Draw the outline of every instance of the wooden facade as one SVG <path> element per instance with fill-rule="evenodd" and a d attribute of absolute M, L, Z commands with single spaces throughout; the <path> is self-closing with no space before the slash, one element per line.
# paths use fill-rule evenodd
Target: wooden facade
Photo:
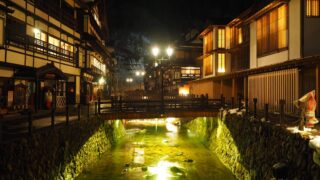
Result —
<path fill-rule="evenodd" d="M 87 46 L 88 41 L 84 39 L 83 26 L 84 23 L 79 23 L 84 20 L 82 12 L 92 8 L 82 1 L 68 0 L 35 0 L 31 1 L 27 0 L 0 0 L 0 31 L 4 38 L 0 40 L 0 110 L 4 112 L 28 109 L 38 110 L 47 109 L 80 103 L 81 85 L 82 73 L 85 68 L 87 51 L 89 49 L 94 52 L 103 49 L 103 46 L 96 48 Z M 99 63 L 106 64 L 106 59 L 101 59 Z M 89 68 L 95 69 L 91 65 Z M 106 69 L 106 65 L 102 66 Z M 105 35 L 100 40 L 104 39 Z"/>
<path fill-rule="evenodd" d="M 254 75 L 248 77 L 248 95 L 249 102 L 253 102 L 254 97 L 257 99 L 257 106 L 259 109 L 263 109 L 265 104 L 269 104 L 269 110 L 272 111 L 279 112 L 279 108 L 280 108 L 279 104 L 280 100 L 286 100 L 285 108 L 285 112 L 290 113 L 295 113 L 295 108 L 293 104 L 293 101 L 297 100 L 299 96 L 298 91 L 299 93 L 299 74 L 298 69 L 294 68 L 295 69 L 289 69 L 267 73 L 265 73 Z M 253 103 L 250 103 L 250 108 L 253 108 Z"/>
<path fill-rule="evenodd" d="M 290 114 L 297 112 L 292 102 L 306 93 L 315 90 L 318 104 L 319 106 L 319 77 L 320 51 L 319 46 L 315 44 L 320 37 L 316 34 L 310 33 L 320 31 L 320 19 L 316 18 L 310 18 L 307 14 L 310 9 L 306 9 L 306 1 L 295 0 L 287 1 L 278 1 L 258 2 L 227 24 L 226 27 L 228 35 L 226 39 L 227 50 L 230 54 L 231 61 L 227 62 L 226 66 L 230 66 L 231 70 L 224 73 L 208 75 L 204 73 L 202 79 L 190 82 L 193 91 L 191 93 L 196 95 L 207 94 L 213 97 L 224 96 L 227 103 L 232 98 L 235 102 L 239 96 L 243 100 L 248 99 L 250 108 L 253 108 L 253 99 L 257 98 L 257 107 L 262 110 L 265 104 L 269 104 L 269 111 L 279 112 L 279 104 L 280 100 L 285 100 L 285 112 Z M 203 37 L 212 30 L 213 25 L 206 28 L 202 33 Z M 202 59 L 208 58 L 208 53 L 204 52 Z M 212 41 L 218 41 L 214 37 Z M 212 42 L 214 46 L 218 42 Z M 208 43 L 204 41 L 204 46 Z"/>

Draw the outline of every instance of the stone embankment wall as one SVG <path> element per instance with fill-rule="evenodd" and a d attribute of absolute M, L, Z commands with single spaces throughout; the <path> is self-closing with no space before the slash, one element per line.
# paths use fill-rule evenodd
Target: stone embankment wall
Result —
<path fill-rule="evenodd" d="M 310 148 L 308 144 L 309 140 L 305 139 L 299 134 L 293 134 L 284 128 L 267 122 L 253 121 L 245 117 L 238 117 L 234 115 L 228 115 L 222 120 L 215 118 L 198 118 L 188 123 L 187 126 L 192 134 L 193 132 L 204 139 L 207 143 L 210 150 L 217 154 L 220 159 L 234 174 L 239 179 L 272 179 L 272 166 L 279 162 L 283 162 L 289 165 L 289 179 L 320 179 L 320 168 L 313 160 L 313 154 L 314 150 Z"/>
<path fill-rule="evenodd" d="M 72 179 L 81 173 L 84 168 L 88 166 L 94 161 L 103 153 L 107 151 L 112 145 L 116 141 L 124 134 L 124 128 L 121 121 L 110 121 L 107 123 L 96 117 L 88 121 L 84 121 L 71 124 L 69 126 L 63 125 L 54 129 L 44 129 L 43 131 L 35 133 L 30 137 L 23 138 L 6 144 L 1 144 L 0 151 L 0 179 Z"/>

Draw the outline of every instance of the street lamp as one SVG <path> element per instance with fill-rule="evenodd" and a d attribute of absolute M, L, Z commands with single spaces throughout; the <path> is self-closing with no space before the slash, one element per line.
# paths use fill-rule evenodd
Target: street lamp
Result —
<path fill-rule="evenodd" d="M 161 85 L 161 109 L 163 113 L 164 107 L 164 87 L 163 82 L 164 82 L 163 78 L 164 72 L 163 74 L 164 69 L 163 71 L 163 66 L 162 61 L 165 60 L 170 60 L 170 59 L 173 54 L 174 50 L 169 45 L 168 48 L 166 50 L 166 54 L 168 57 L 168 59 L 166 59 L 163 57 L 159 58 L 161 59 L 157 59 L 157 58 L 160 53 L 160 49 L 156 46 L 152 48 L 152 54 L 155 58 L 156 62 L 158 60 L 159 62 L 160 63 L 155 62 L 155 67 L 158 67 L 160 64 L 160 69 Z"/>

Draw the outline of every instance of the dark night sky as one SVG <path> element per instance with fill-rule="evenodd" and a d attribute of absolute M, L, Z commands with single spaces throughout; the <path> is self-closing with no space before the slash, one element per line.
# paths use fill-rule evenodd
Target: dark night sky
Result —
<path fill-rule="evenodd" d="M 152 41 L 165 42 L 169 42 L 176 39 L 178 35 L 193 27 L 201 27 L 209 20 L 214 23 L 221 18 L 229 18 L 230 19 L 235 17 L 252 4 L 254 0 L 109 0 L 108 5 L 108 18 L 111 34 L 120 30 L 124 30 L 127 32 L 138 32 L 147 37 Z"/>

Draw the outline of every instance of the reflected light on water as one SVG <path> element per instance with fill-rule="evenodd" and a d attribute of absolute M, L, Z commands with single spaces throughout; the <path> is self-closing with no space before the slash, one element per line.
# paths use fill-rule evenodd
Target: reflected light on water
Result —
<path fill-rule="evenodd" d="M 160 161 L 159 161 L 156 167 L 149 167 L 149 172 L 154 175 L 157 175 L 157 180 L 165 180 L 170 179 L 176 176 L 171 173 L 170 168 L 173 167 L 179 167 L 179 165 L 180 164 L 171 162 L 163 160 L 162 160 Z M 183 174 L 177 174 L 181 176 Z"/>
<path fill-rule="evenodd" d="M 167 131 L 177 133 L 178 131 L 178 126 L 175 125 L 171 123 L 166 123 L 166 127 Z"/>

